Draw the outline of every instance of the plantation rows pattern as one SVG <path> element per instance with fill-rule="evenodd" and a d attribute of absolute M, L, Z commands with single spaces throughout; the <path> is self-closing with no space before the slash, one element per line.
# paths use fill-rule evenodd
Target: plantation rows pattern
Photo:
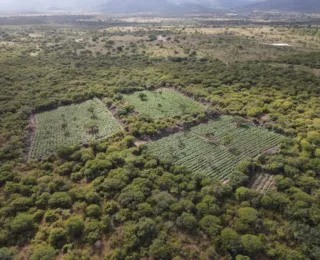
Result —
<path fill-rule="evenodd" d="M 185 166 L 192 171 L 206 174 L 206 175 L 217 179 L 224 180 L 228 179 L 229 175 L 242 160 L 254 157 L 263 152 L 279 144 L 285 137 L 269 131 L 261 127 L 253 127 L 249 126 L 243 127 L 237 127 L 232 124 L 232 117 L 224 116 L 217 120 L 211 121 L 207 124 L 202 124 L 192 128 L 188 132 L 178 133 L 173 135 L 148 144 L 148 151 L 162 159 L 172 161 L 179 165 Z M 230 141 L 225 142 L 226 139 Z"/>
<path fill-rule="evenodd" d="M 36 123 L 37 127 L 30 151 L 29 158 L 38 158 L 42 156 L 48 155 L 63 146 L 70 146 L 87 142 L 93 140 L 111 136 L 116 132 L 121 130 L 121 126 L 108 110 L 104 104 L 99 99 L 93 99 L 80 104 L 61 107 L 55 110 L 38 114 L 36 116 Z M 97 128 L 97 132 L 91 132 L 92 123 Z M 91 125 L 87 124 L 91 121 Z"/>
<path fill-rule="evenodd" d="M 150 117 L 154 119 L 158 119 L 188 114 L 197 113 L 204 111 L 205 107 L 199 103 L 173 90 L 168 89 L 164 89 L 156 92 L 146 91 L 137 92 L 131 95 L 124 95 L 124 100 L 134 107 L 135 111 L 144 116 Z"/>
<path fill-rule="evenodd" d="M 258 191 L 262 193 L 266 193 L 267 191 L 276 189 L 276 186 L 272 175 L 266 174 L 258 174 L 260 175 L 256 175 L 249 186 L 252 189 Z"/>

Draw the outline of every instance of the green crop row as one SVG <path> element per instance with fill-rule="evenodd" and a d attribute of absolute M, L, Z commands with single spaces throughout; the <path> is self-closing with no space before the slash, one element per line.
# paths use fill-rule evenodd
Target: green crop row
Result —
<path fill-rule="evenodd" d="M 38 158 L 49 154 L 55 151 L 62 146 L 71 146 L 110 136 L 121 129 L 121 127 L 117 121 L 107 109 L 105 105 L 98 99 L 93 99 L 80 104 L 61 107 L 55 110 L 38 114 L 36 116 L 36 129 L 29 155 L 30 158 Z"/>
<path fill-rule="evenodd" d="M 283 136 L 267 130 L 261 127 L 254 127 L 250 126 L 240 127 L 233 124 L 233 117 L 224 116 L 219 119 L 206 124 L 202 124 L 192 128 L 190 131 L 176 134 L 159 140 L 149 144 L 147 150 L 162 159 L 172 161 L 179 165 L 185 166 L 192 171 L 206 174 L 208 176 L 222 180 L 226 180 L 230 174 L 241 161 L 247 158 L 254 157 L 263 152 L 273 147 L 278 145 L 284 140 Z"/>
<path fill-rule="evenodd" d="M 173 90 L 164 89 L 156 92 L 146 91 L 137 92 L 130 95 L 124 95 L 124 100 L 134 107 L 135 111 L 144 116 L 150 117 L 154 119 L 157 119 L 176 116 L 203 112 L 205 107 L 199 103 Z"/>

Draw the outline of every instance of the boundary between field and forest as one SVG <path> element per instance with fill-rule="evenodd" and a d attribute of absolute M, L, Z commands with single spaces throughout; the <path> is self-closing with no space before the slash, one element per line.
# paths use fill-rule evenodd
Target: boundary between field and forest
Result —
<path fill-rule="evenodd" d="M 215 120 L 219 119 L 222 115 L 228 115 L 234 117 L 238 117 L 233 114 L 229 113 L 221 113 L 220 111 L 214 110 L 210 111 L 211 103 L 182 90 L 175 87 L 163 87 L 165 86 L 146 91 L 158 92 L 163 90 L 168 91 L 172 91 L 191 99 L 192 101 L 200 103 L 204 107 L 204 111 L 205 117 L 200 120 L 196 120 L 191 122 L 181 122 L 177 123 L 159 131 L 155 134 L 151 136 L 149 135 L 138 137 L 136 139 L 135 145 L 138 147 L 161 139 L 180 132 L 185 132 L 198 125 L 207 123 L 211 120 Z M 125 128 L 128 124 L 126 123 L 124 119 L 119 117 L 118 112 L 117 105 L 111 104 L 113 105 L 109 106 L 103 102 L 100 98 L 95 97 L 101 105 L 105 107 L 107 111 L 118 123 L 122 131 L 126 131 Z M 31 160 L 30 155 L 31 147 L 37 128 L 36 114 L 33 114 L 30 119 L 28 130 L 27 145 L 27 160 Z M 262 126 L 268 129 L 259 120 L 257 125 L 254 121 L 240 117 L 242 119 L 244 123 L 253 127 Z M 111 136 L 106 136 L 95 140 L 100 141 L 108 140 Z M 85 146 L 84 147 L 88 145 L 88 142 L 81 142 L 77 145 Z M 139 114 L 134 110 L 130 114 L 134 114 L 139 118 Z M 264 154 L 268 152 L 270 148 L 261 153 L 259 154 Z M 132 94 L 140 91 L 136 90 L 128 94 Z M 49 109 L 50 112 L 58 108 L 53 109 Z M 278 150 L 278 147 L 272 147 L 275 148 Z M 123 99 L 122 102 L 126 102 Z M 80 104 L 84 102 L 79 102 Z M 121 94 L 121 90 L 119 93 Z"/>

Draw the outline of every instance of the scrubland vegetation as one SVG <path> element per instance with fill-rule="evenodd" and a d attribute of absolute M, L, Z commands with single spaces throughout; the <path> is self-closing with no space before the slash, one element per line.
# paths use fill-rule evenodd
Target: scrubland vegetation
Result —
<path fill-rule="evenodd" d="M 55 18 L 35 17 L 0 18 L 0 43 L 0 259 L 62 260 L 117 259 L 237 259 L 315 260 L 320 258 L 320 180 L 320 117 L 318 60 L 320 41 L 317 17 L 273 14 L 234 18 L 218 14 L 215 18 L 201 16 L 176 18 L 65 16 Z M 277 42 L 287 42 L 292 47 L 278 47 L 268 45 Z"/>

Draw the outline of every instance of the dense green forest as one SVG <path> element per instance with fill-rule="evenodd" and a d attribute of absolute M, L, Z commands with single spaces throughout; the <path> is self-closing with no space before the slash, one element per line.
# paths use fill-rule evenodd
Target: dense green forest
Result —
<path fill-rule="evenodd" d="M 252 26 L 247 30 L 236 26 L 218 35 L 201 33 L 201 28 L 187 30 L 184 25 L 169 28 L 134 29 L 107 31 L 98 26 L 87 27 L 77 24 L 74 28 L 64 25 L 6 26 L 0 28 L 0 259 L 64 260 L 109 259 L 234 259 L 238 260 L 259 259 L 302 260 L 320 258 L 320 85 L 319 68 L 320 38 L 318 34 L 288 28 L 267 28 L 268 36 L 247 36 L 261 30 Z M 171 160 L 161 160 L 149 152 L 145 144 L 137 145 L 138 141 L 149 142 L 217 118 L 222 115 L 231 115 L 237 120 L 255 126 L 264 127 L 285 137 L 276 152 L 260 154 L 254 158 L 242 161 L 230 175 L 228 182 L 223 183 L 174 164 Z M 33 116 L 62 106 L 81 103 L 98 97 L 123 127 L 111 137 L 69 147 L 60 147 L 56 152 L 36 160 L 28 157 L 36 126 L 30 123 Z M 142 90 L 154 91 L 165 88 L 174 90 L 202 104 L 207 109 L 161 118 L 154 118 L 138 113 L 126 100 L 126 96 Z M 249 187 L 257 174 L 272 174 L 276 189 L 258 191 Z M 291 33 L 294 46 L 290 49 L 265 45 L 266 39 L 283 36 L 283 31 Z M 166 34 L 166 42 L 156 38 L 161 34 Z M 141 102 L 148 97 L 140 95 Z"/>

